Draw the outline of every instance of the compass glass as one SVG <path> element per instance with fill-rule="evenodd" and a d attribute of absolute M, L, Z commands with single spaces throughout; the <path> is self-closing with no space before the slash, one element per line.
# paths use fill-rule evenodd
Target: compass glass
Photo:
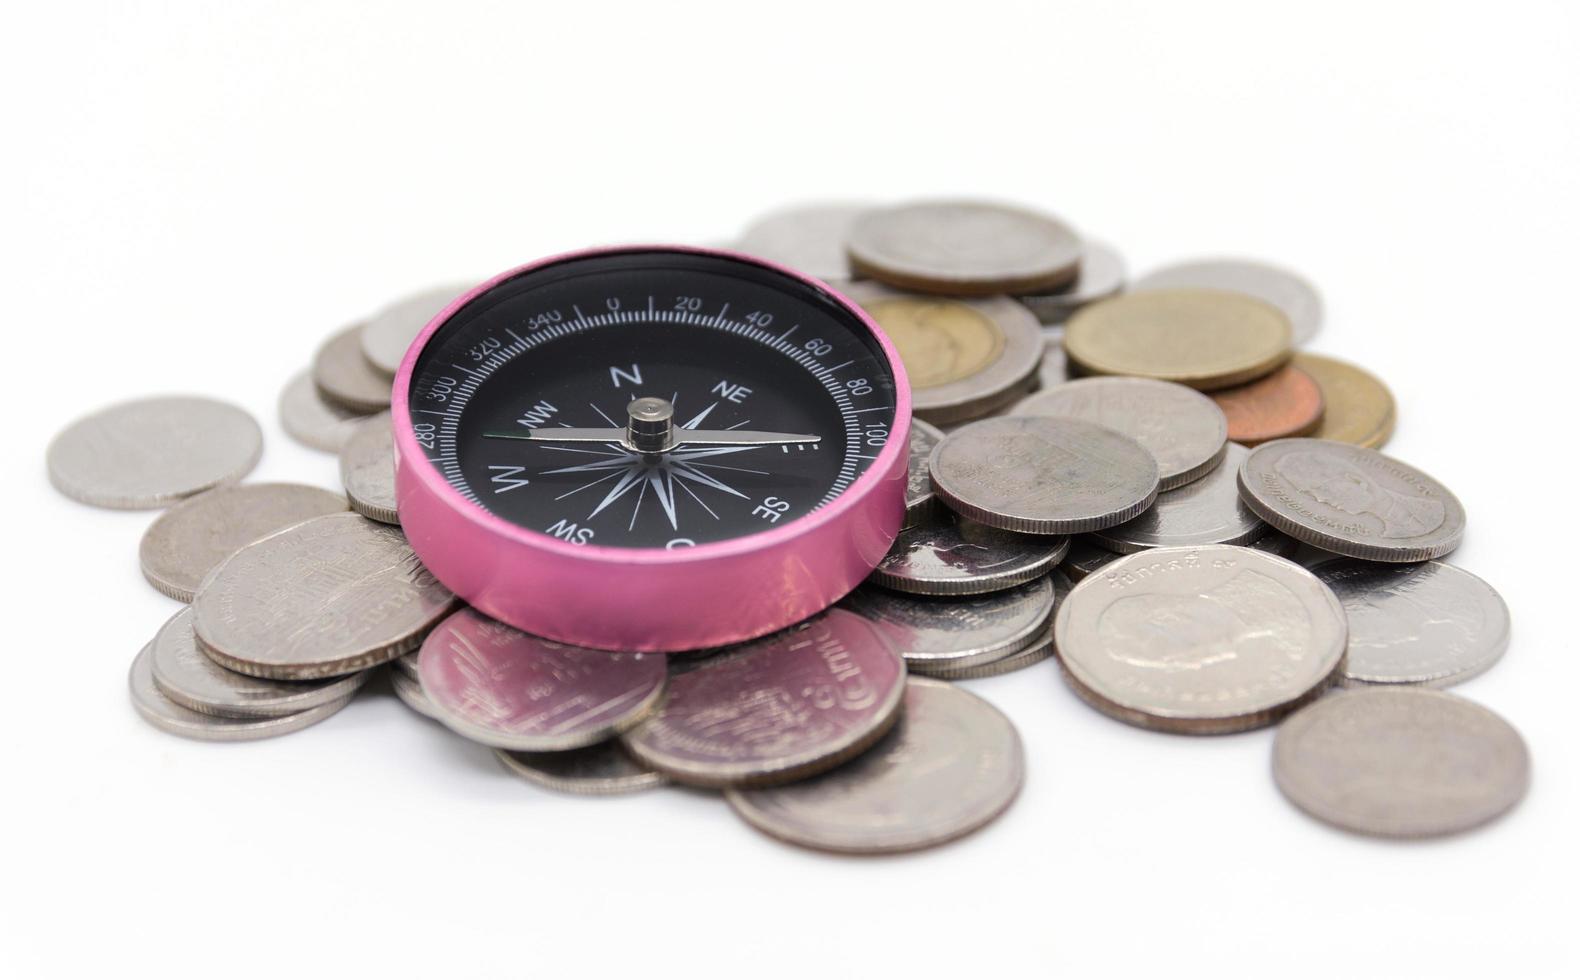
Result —
<path fill-rule="evenodd" d="M 779 527 L 835 500 L 873 463 L 895 426 L 895 380 L 877 340 L 860 320 L 825 291 L 766 268 L 721 256 L 646 250 L 580 257 L 537 268 L 493 286 L 453 315 L 426 344 L 414 368 L 409 395 L 413 433 L 434 469 L 466 499 L 517 525 L 579 545 L 675 549 L 735 538 Z M 631 403 L 638 398 L 642 432 L 635 436 Z M 668 406 L 668 423 L 651 421 Z"/>

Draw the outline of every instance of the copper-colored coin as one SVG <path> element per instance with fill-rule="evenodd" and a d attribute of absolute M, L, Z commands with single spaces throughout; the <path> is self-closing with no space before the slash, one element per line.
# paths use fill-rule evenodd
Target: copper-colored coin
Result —
<path fill-rule="evenodd" d="M 1229 440 L 1248 446 L 1275 439 L 1308 435 L 1320 425 L 1324 412 L 1323 392 L 1312 377 L 1293 365 L 1287 365 L 1273 373 L 1248 384 L 1212 392 L 1210 396 L 1228 419 Z"/>
<path fill-rule="evenodd" d="M 1315 380 L 1324 397 L 1325 409 L 1321 424 L 1310 434 L 1316 438 L 1333 440 L 1375 449 L 1383 446 L 1391 435 L 1395 424 L 1395 402 L 1389 389 L 1374 375 L 1354 365 L 1328 357 L 1303 353 L 1295 356 L 1293 364 Z"/>
<path fill-rule="evenodd" d="M 1202 390 L 1214 390 L 1244 384 L 1268 374 L 1289 360 L 1293 332 L 1288 317 L 1274 306 L 1248 296 L 1220 290 L 1180 288 L 1136 292 L 1095 303 L 1076 313 L 1067 326 L 1063 344 L 1071 362 L 1090 374 L 1139 376 L 1177 382 Z"/>

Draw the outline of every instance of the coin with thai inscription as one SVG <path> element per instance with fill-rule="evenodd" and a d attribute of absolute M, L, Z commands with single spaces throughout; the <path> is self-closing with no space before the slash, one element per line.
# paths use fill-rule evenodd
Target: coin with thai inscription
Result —
<path fill-rule="evenodd" d="M 1054 608 L 1054 591 L 1050 578 L 1043 576 L 1016 588 L 976 596 L 940 598 L 909 595 L 870 585 L 861 587 L 845 598 L 841 604 L 876 624 L 911 667 L 942 666 L 966 667 L 1002 658 L 1027 647 L 1043 633 Z"/>
<path fill-rule="evenodd" d="M 1465 531 L 1465 512 L 1458 498 L 1441 483 L 1418 469 L 1372 449 L 1326 440 L 1306 438 L 1274 441 L 1253 449 L 1239 468 L 1239 489 L 1247 505 L 1273 527 L 1314 547 L 1345 556 L 1384 562 L 1415 562 L 1443 556 L 1458 546 Z"/>
<path fill-rule="evenodd" d="M 667 666 L 663 655 L 601 651 L 565 645 L 527 634 L 466 607 L 443 620 L 423 641 L 418 660 L 418 677 L 438 720 L 465 737 L 492 747 L 523 751 L 562 751 L 601 742 L 639 723 L 662 700 L 667 680 Z"/>
<path fill-rule="evenodd" d="M 932 515 L 935 509 L 935 504 L 928 464 L 933 449 L 944 438 L 944 433 L 927 422 L 913 418 L 910 426 L 906 502 L 906 526 L 912 526 L 922 523 Z"/>
<path fill-rule="evenodd" d="M 852 224 L 872 205 L 845 203 L 823 203 L 793 206 L 761 216 L 750 225 L 730 248 L 774 262 L 819 279 L 838 282 L 852 279 L 853 275 L 846 252 L 846 244 Z"/>
<path fill-rule="evenodd" d="M 508 771 L 532 783 L 563 793 L 578 795 L 614 795 L 654 788 L 666 784 L 668 778 L 635 760 L 619 740 L 609 740 L 582 748 L 559 752 L 513 752 L 496 748 L 495 754 Z"/>
<path fill-rule="evenodd" d="M 1350 629 L 1344 678 L 1351 683 L 1445 686 L 1473 678 L 1496 663 L 1509 646 L 1510 614 L 1501 596 L 1482 579 L 1460 568 L 1435 561 L 1418 564 L 1383 564 L 1352 559 L 1339 559 L 1314 566 L 1311 571 L 1334 591 L 1345 609 Z"/>
<path fill-rule="evenodd" d="M 414 294 L 384 308 L 367 321 L 357 336 L 363 356 L 378 372 L 393 378 L 410 345 L 425 326 L 456 298 L 470 288 L 471 283 L 455 283 Z"/>
<path fill-rule="evenodd" d="M 1015 297 L 1036 315 L 1042 323 L 1051 325 L 1063 323 L 1078 310 L 1096 301 L 1108 298 L 1122 291 L 1125 285 L 1126 269 L 1122 257 L 1110 246 L 1086 238 L 1084 256 L 1075 280 L 1057 292 L 1023 295 Z"/>
<path fill-rule="evenodd" d="M 313 377 L 317 389 L 325 400 L 348 411 L 372 414 L 387 409 L 391 399 L 391 379 L 373 366 L 364 355 L 360 341 L 362 325 L 358 324 L 334 334 L 321 345 L 314 358 Z"/>
<path fill-rule="evenodd" d="M 1296 806 L 1317 818 L 1348 831 L 1375 836 L 1417 838 L 1459 833 L 1483 825 L 1513 808 L 1525 794 L 1530 780 L 1530 759 L 1525 743 L 1517 731 L 1490 709 L 1451 694 L 1422 687 L 1354 688 L 1324 698 L 1293 715 L 1279 728 L 1273 748 L 1273 773 L 1279 789 Z"/>
<path fill-rule="evenodd" d="M 1214 734 L 1241 731 L 1269 724 L 1320 694 L 1338 675 L 1345 651 L 1346 623 L 1342 607 L 1329 589 L 1302 567 L 1254 549 L 1220 545 L 1197 548 L 1161 548 L 1123 557 L 1080 582 L 1056 613 L 1054 630 L 1057 652 L 1071 688 L 1094 708 L 1127 723 L 1156 730 L 1190 734 Z"/>
<path fill-rule="evenodd" d="M 1321 423 L 1324 410 L 1323 393 L 1311 376 L 1292 364 L 1287 364 L 1268 375 L 1248 384 L 1211 392 L 1211 396 L 1228 420 L 1229 439 L 1250 447 L 1274 439 L 1311 434 Z"/>
<path fill-rule="evenodd" d="M 193 633 L 191 607 L 183 608 L 161 628 L 152 644 L 150 665 L 155 684 L 166 697 L 187 709 L 205 714 L 236 718 L 281 717 L 351 697 L 369 677 L 366 671 L 323 682 L 280 681 L 248 676 L 221 667 L 198 649 Z"/>
<path fill-rule="evenodd" d="M 212 488 L 241 480 L 256 464 L 262 452 L 262 433 L 256 421 L 246 412 L 230 403 L 199 397 L 165 395 L 114 404 L 75 421 L 52 440 L 46 452 L 48 475 L 57 490 L 79 502 L 112 509 L 145 509 L 162 507 Z"/>
<path fill-rule="evenodd" d="M 346 499 L 330 491 L 297 483 L 229 484 L 184 500 L 157 518 L 144 533 L 139 549 L 140 566 L 146 579 L 161 592 L 182 602 L 190 602 L 199 584 L 210 571 L 242 547 L 273 532 L 314 517 L 346 511 Z"/>
<path fill-rule="evenodd" d="M 419 563 L 400 530 L 349 512 L 313 518 L 250 544 L 225 561 L 201 585 L 193 602 L 194 628 L 201 650 L 226 668 L 254 676 L 288 680 L 309 680 L 352 673 L 390 661 L 416 646 L 429 629 L 454 606 L 454 596 Z"/>
<path fill-rule="evenodd" d="M 151 665 L 152 645 L 144 648 L 134 660 L 128 676 L 129 691 L 134 708 L 150 724 L 167 733 L 203 741 L 251 741 L 295 732 L 325 719 L 339 711 L 351 701 L 351 695 L 289 715 L 269 717 L 227 717 L 193 711 L 169 699 L 155 684 Z"/>
<path fill-rule="evenodd" d="M 321 451 L 338 453 L 360 423 L 369 416 L 365 413 L 351 411 L 327 401 L 320 394 L 309 369 L 296 375 L 281 393 L 278 406 L 279 421 L 286 434 L 301 444 Z"/>
<path fill-rule="evenodd" d="M 1093 572 L 1118 559 L 1121 555 L 1103 546 L 1091 535 L 1080 535 L 1071 538 L 1071 547 L 1059 566 L 1060 570 L 1064 571 L 1072 581 L 1079 582 Z"/>
<path fill-rule="evenodd" d="M 1014 416 L 977 421 L 950 433 L 936 449 L 929 465 L 936 494 L 950 509 L 973 520 L 1006 530 L 1036 534 L 1064 534 L 1088 531 L 1121 523 L 1146 510 L 1157 496 L 1160 469 L 1152 454 L 1130 437 L 1100 425 L 1076 418 Z"/>
<path fill-rule="evenodd" d="M 1030 535 L 1001 530 L 946 512 L 936 512 L 923 523 L 903 529 L 867 581 L 913 594 L 936 596 L 981 594 L 1014 587 L 1043 575 L 1061 560 L 1069 547 L 1069 538 L 1062 536 Z"/>
<path fill-rule="evenodd" d="M 1243 384 L 1269 373 L 1290 359 L 1291 329 L 1287 317 L 1273 306 L 1238 293 L 1206 289 L 1161 289 L 1125 294 L 1090 305 L 1073 316 L 1067 324 L 1064 341 L 1068 358 L 1087 374 L 1147 377 L 1177 382 L 1202 390 L 1214 390 Z"/>
<path fill-rule="evenodd" d="M 862 752 L 885 733 L 899 715 L 905 679 L 905 663 L 875 626 L 855 613 L 836 608 L 781 632 L 745 644 L 719 656 L 691 662 L 672 677 L 666 700 L 652 716 L 622 737 L 636 758 L 680 783 L 711 787 L 767 785 L 793 781 L 823 772 Z"/>
<path fill-rule="evenodd" d="M 1239 259 L 1206 259 L 1184 262 L 1158 269 L 1137 280 L 1132 288 L 1139 291 L 1166 288 L 1209 288 L 1241 293 L 1268 303 L 1282 311 L 1291 322 L 1294 344 L 1303 346 L 1320 330 L 1323 317 L 1322 301 L 1315 288 L 1304 278 L 1288 270 L 1262 262 Z"/>
<path fill-rule="evenodd" d="M 1034 380 L 1045 345 L 1039 322 L 1026 308 L 1006 297 L 968 299 L 908 294 L 873 283 L 854 283 L 843 290 L 846 296 L 860 305 L 875 320 L 899 351 L 910 383 L 915 416 L 936 424 L 946 425 L 984 416 L 1014 401 Z"/>
<path fill-rule="evenodd" d="M 858 217 L 850 229 L 847 247 L 853 271 L 899 288 L 955 296 L 1031 293 L 1058 290 L 1077 277 L 1084 250 L 1080 237 L 1056 218 L 1027 209 L 979 201 L 924 201 L 871 210 Z"/>
<path fill-rule="evenodd" d="M 762 789 L 731 789 L 725 796 L 737 814 L 767 835 L 801 846 L 842 853 L 879 854 L 909 851 L 939 845 L 976 831 L 1004 812 L 1015 799 L 1024 778 L 1023 745 L 1012 723 L 992 705 L 962 689 L 942 681 L 913 678 L 906 683 L 903 716 L 888 735 L 868 752 L 825 774 L 787 785 Z"/>
<path fill-rule="evenodd" d="M 1354 365 L 1334 358 L 1300 352 L 1292 363 L 1313 378 L 1323 393 L 1325 409 L 1321 423 L 1311 434 L 1314 438 L 1328 439 L 1373 448 L 1381 448 L 1392 434 L 1396 416 L 1395 401 L 1389 389 L 1374 375 Z"/>
<path fill-rule="evenodd" d="M 399 524 L 396 506 L 393 437 L 389 413 L 382 413 L 363 422 L 341 451 L 339 463 L 341 480 L 351 507 L 365 517 L 388 524 Z"/>
<path fill-rule="evenodd" d="M 1183 385 L 1143 378 L 1102 377 L 1069 381 L 1022 399 L 1009 410 L 1012 415 L 1046 416 L 1085 419 L 1131 437 L 1152 454 L 1158 465 L 1160 493 L 1188 484 L 1217 467 L 1223 457 L 1231 429 L 1223 413 L 1210 397 Z"/>
<path fill-rule="evenodd" d="M 1239 444 L 1229 443 L 1224 461 L 1204 477 L 1183 487 L 1159 494 L 1151 507 L 1140 515 L 1120 525 L 1092 532 L 1097 543 L 1113 552 L 1132 553 L 1158 547 L 1249 544 L 1271 530 L 1240 498 L 1237 481 L 1239 466 L 1250 452 Z"/>

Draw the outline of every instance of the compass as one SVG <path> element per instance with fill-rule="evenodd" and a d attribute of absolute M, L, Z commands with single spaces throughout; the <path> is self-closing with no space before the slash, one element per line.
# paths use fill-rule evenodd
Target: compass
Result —
<path fill-rule="evenodd" d="M 910 396 L 898 354 L 864 312 L 818 282 L 761 260 L 720 251 L 666 246 L 631 246 L 558 256 L 512 270 L 464 294 L 430 323 L 409 349 L 394 383 L 393 402 L 399 516 L 414 551 L 437 577 L 476 608 L 531 633 L 584 646 L 647 651 L 698 649 L 741 641 L 790 625 L 831 605 L 866 577 L 891 545 L 903 521 Z"/>

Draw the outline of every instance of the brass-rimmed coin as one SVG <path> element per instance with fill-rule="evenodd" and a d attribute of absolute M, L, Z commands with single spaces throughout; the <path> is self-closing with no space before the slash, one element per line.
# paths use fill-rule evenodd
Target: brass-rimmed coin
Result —
<path fill-rule="evenodd" d="M 915 416 L 942 426 L 981 417 L 1013 401 L 1033 381 L 1045 346 L 1038 321 L 1026 308 L 1006 297 L 960 299 L 902 293 L 871 283 L 857 283 L 845 288 L 846 296 L 867 310 L 899 350 L 911 387 Z"/>
<path fill-rule="evenodd" d="M 1375 449 L 1384 445 L 1392 434 L 1396 416 L 1395 401 L 1389 389 L 1374 375 L 1352 364 L 1329 357 L 1305 353 L 1295 355 L 1293 365 L 1313 378 L 1322 392 L 1325 406 L 1322 422 L 1309 434 L 1315 438 L 1332 440 Z"/>
<path fill-rule="evenodd" d="M 1313 378 L 1292 364 L 1287 364 L 1268 375 L 1247 384 L 1212 392 L 1211 397 L 1227 418 L 1230 440 L 1249 447 L 1280 438 L 1309 435 L 1321 424 L 1324 410 L 1323 393 Z"/>
<path fill-rule="evenodd" d="M 902 289 L 956 296 L 976 296 L 1054 291 L 1072 282 L 1078 273 L 1084 249 L 1079 236 L 1057 219 L 1028 209 L 977 201 L 925 201 L 872 210 L 859 217 L 852 226 L 847 245 L 853 271 Z"/>
<path fill-rule="evenodd" d="M 1201 390 L 1214 390 L 1245 383 L 1271 372 L 1290 358 L 1292 333 L 1289 320 L 1278 308 L 1240 293 L 1206 289 L 1165 289 L 1125 294 L 1087 306 L 1068 321 L 1064 341 L 1068 357 L 1086 373 L 1148 377 L 1185 384 Z"/>

